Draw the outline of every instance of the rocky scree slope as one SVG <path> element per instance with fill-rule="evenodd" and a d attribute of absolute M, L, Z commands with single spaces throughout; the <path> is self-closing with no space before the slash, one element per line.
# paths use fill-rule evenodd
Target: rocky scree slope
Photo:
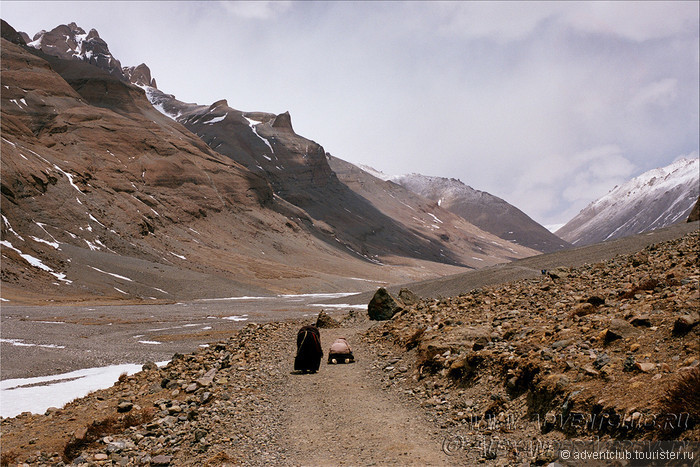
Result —
<path fill-rule="evenodd" d="M 21 284 L 35 280 L 35 299 L 60 297 L 71 288 L 74 299 L 90 295 L 107 299 L 180 299 L 188 297 L 329 290 L 358 290 L 370 283 L 352 278 L 394 282 L 415 280 L 457 270 L 446 265 L 477 267 L 535 253 L 516 245 L 472 244 L 474 252 L 431 232 L 415 231 L 390 218 L 336 179 L 320 146 L 295 134 L 288 114 L 243 113 L 229 108 L 224 100 L 207 107 L 180 103 L 157 90 L 147 66 L 118 69 L 104 41 L 72 24 L 39 34 L 31 44 L 42 50 L 24 46 L 25 39 L 3 21 L 3 36 L 13 43 L 3 48 L 3 197 L 3 237 L 7 268 L 3 267 L 4 295 L 20 296 Z M 162 114 L 166 101 L 188 114 L 180 119 L 219 152 L 214 151 L 185 127 Z M 222 144 L 217 142 L 216 133 L 231 131 Z M 140 89 L 129 84 L 128 79 L 145 89 L 157 112 Z M 85 274 L 85 262 L 102 272 Z M 195 280 L 207 285 L 202 289 L 190 286 Z M 103 56 L 92 65 L 82 61 Z M 403 266 L 387 270 L 385 263 Z M 216 127 L 213 135 L 204 130 Z"/>
<path fill-rule="evenodd" d="M 700 159 L 683 158 L 665 167 L 651 170 L 613 189 L 606 195 L 590 204 L 575 217 L 555 233 L 576 246 L 591 244 L 657 229 L 687 220 L 700 195 Z"/>
<path fill-rule="evenodd" d="M 107 45 L 93 28 L 88 35 L 74 23 L 36 34 L 29 45 L 61 58 L 73 58 L 85 61 L 107 71 L 114 76 L 142 87 L 153 105 L 166 115 L 181 123 L 216 151 L 234 160 L 267 180 L 280 200 L 286 203 L 282 212 L 320 238 L 343 251 L 374 262 L 393 262 L 392 257 L 403 257 L 475 268 L 535 253 L 525 248 L 493 244 L 490 237 L 472 227 L 485 240 L 462 234 L 464 225 L 456 226 L 449 222 L 439 221 L 448 232 L 435 233 L 433 229 L 415 228 L 413 219 L 396 219 L 384 214 L 383 206 L 370 202 L 341 182 L 326 161 L 325 152 L 319 144 L 295 134 L 288 111 L 279 115 L 262 112 L 243 112 L 229 107 L 225 99 L 209 105 L 186 104 L 158 89 L 146 64 L 135 67 L 122 67 L 109 52 Z M 398 204 L 386 198 L 383 203 Z"/>
<path fill-rule="evenodd" d="M 421 301 L 368 332 L 365 343 L 386 355 L 380 365 L 386 385 L 409 394 L 431 413 L 434 421 L 467 437 L 468 450 L 477 451 L 482 434 L 523 440 L 601 437 L 603 441 L 621 439 L 658 439 L 697 440 L 700 433 L 700 295 L 699 240 L 697 231 L 675 240 L 653 245 L 631 255 L 621 255 L 609 260 L 576 268 L 558 268 L 537 279 L 523 280 L 499 286 L 484 287 L 456 297 Z M 508 462 L 535 461 L 524 457 L 525 450 Z M 552 462 L 556 457 L 538 460 Z"/>
<path fill-rule="evenodd" d="M 315 231 L 318 237 L 333 245 L 371 261 L 395 263 L 398 256 L 475 268 L 533 254 L 531 249 L 498 242 L 497 238 L 451 216 L 445 216 L 447 220 L 433 220 L 426 211 L 422 213 L 423 219 L 405 215 L 394 217 L 399 211 L 399 201 L 393 198 L 368 198 L 365 192 L 350 187 L 329 164 L 330 157 L 320 145 L 295 133 L 288 112 L 278 115 L 261 112 L 244 112 L 231 108 L 224 99 L 209 106 L 183 103 L 159 90 L 147 87 L 146 92 L 154 106 L 184 125 L 215 150 L 227 156 L 268 180 L 276 196 L 288 203 L 288 212 L 296 222 L 303 223 Z M 444 211 L 438 210 L 438 218 Z"/>
<path fill-rule="evenodd" d="M 504 255 L 514 261 L 524 250 L 522 246 L 516 249 L 512 243 L 505 242 L 499 237 L 489 232 L 446 209 L 433 201 L 390 181 L 386 181 L 350 163 L 326 153 L 329 165 L 340 181 L 375 206 L 385 214 L 401 223 L 408 229 L 419 232 L 423 235 L 438 238 L 457 250 L 467 252 L 466 258 L 462 260 L 471 266 L 479 269 L 493 265 L 496 260 Z M 532 253 L 537 253 L 533 248 Z"/>

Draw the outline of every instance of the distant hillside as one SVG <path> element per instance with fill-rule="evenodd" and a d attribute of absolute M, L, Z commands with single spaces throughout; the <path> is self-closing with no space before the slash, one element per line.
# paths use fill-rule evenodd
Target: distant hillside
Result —
<path fill-rule="evenodd" d="M 474 189 L 458 180 L 417 174 L 409 174 L 386 178 L 422 196 L 437 202 L 439 206 L 461 217 L 480 228 L 508 241 L 546 253 L 557 251 L 572 246 L 533 220 L 520 210 L 502 199 L 485 192 Z"/>
<path fill-rule="evenodd" d="M 681 159 L 665 167 L 651 170 L 613 189 L 606 195 L 590 204 L 575 217 L 556 232 L 557 235 L 575 245 L 586 245 L 666 227 L 675 223 L 686 221 L 698 199 L 700 191 L 700 159 Z"/>

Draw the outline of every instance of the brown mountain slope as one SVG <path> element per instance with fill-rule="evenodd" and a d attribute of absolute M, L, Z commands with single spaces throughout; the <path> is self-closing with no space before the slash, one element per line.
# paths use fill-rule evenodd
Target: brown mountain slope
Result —
<path fill-rule="evenodd" d="M 483 191 L 476 190 L 458 180 L 441 177 L 434 177 L 417 174 L 408 174 L 394 177 L 390 180 L 418 194 L 436 202 L 443 208 L 463 218 L 482 229 L 510 242 L 528 247 L 544 253 L 554 252 L 571 247 L 569 243 L 561 239 L 536 222 L 519 209 L 502 199 Z"/>
<path fill-rule="evenodd" d="M 511 260 L 521 258 L 524 253 L 528 256 L 534 255 L 539 252 L 517 244 L 510 243 L 468 222 L 463 218 L 441 207 L 435 202 L 421 196 L 395 183 L 378 178 L 352 164 L 327 154 L 328 163 L 339 179 L 353 191 L 367 200 L 388 216 L 400 223 L 406 228 L 424 237 L 439 239 L 453 251 L 461 252 L 462 261 L 476 270 L 502 262 L 502 257 Z"/>
<path fill-rule="evenodd" d="M 534 254 L 530 249 L 504 243 L 468 225 L 427 225 L 428 207 L 414 226 L 404 212 L 400 219 L 391 218 L 399 211 L 368 200 L 337 179 L 321 146 L 294 133 L 289 115 L 237 111 L 222 100 L 208 107 L 182 103 L 148 85 L 156 84 L 145 64 L 116 71 L 118 63 L 95 30 L 87 34 L 73 23 L 36 36 L 33 43 L 39 50 L 23 45 L 28 38 L 3 22 L 3 41 L 2 171 L 3 298 L 14 300 L 106 300 L 181 299 L 208 296 L 294 292 L 363 290 L 375 283 L 407 282 L 458 271 L 465 266 L 476 268 Z"/>
<path fill-rule="evenodd" d="M 341 252 L 314 238 L 301 225 L 276 211 L 288 210 L 287 204 L 275 197 L 267 181 L 208 148 L 200 139 L 153 108 L 141 90 L 86 64 L 33 53 L 7 41 L 2 42 L 2 255 L 3 298 L 14 301 L 24 296 L 41 300 L 90 297 L 109 299 L 177 299 L 183 297 L 232 295 L 270 291 L 347 290 L 368 284 L 348 279 L 354 277 L 386 281 L 431 275 L 443 267 L 437 264 L 420 271 L 420 261 L 401 270 L 381 268 Z"/>
<path fill-rule="evenodd" d="M 288 112 L 278 115 L 260 112 L 244 112 L 231 108 L 224 99 L 209 106 L 184 103 L 156 89 L 146 87 L 146 91 L 152 103 L 196 134 L 214 150 L 227 156 L 268 180 L 275 194 L 309 216 L 314 221 L 305 220 L 310 227 L 317 223 L 316 235 L 330 244 L 339 246 L 371 261 L 397 261 L 389 258 L 406 257 L 476 268 L 534 254 L 530 249 L 509 244 L 463 221 L 457 226 L 450 227 L 432 219 L 413 219 L 397 199 L 389 197 L 367 197 L 368 193 L 349 186 L 346 179 L 339 179 L 335 166 L 331 167 L 324 149 L 318 144 L 295 133 Z M 449 225 L 453 224 L 455 217 L 440 211 L 450 219 Z M 402 216 L 393 217 L 402 211 Z"/>

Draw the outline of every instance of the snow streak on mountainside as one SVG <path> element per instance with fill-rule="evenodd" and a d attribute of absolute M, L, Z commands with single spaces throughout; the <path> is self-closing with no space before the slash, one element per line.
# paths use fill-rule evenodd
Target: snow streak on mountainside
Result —
<path fill-rule="evenodd" d="M 524 213 L 502 199 L 485 192 L 473 189 L 459 180 L 415 174 L 388 176 L 369 167 L 361 167 L 366 171 L 385 180 L 389 180 L 435 202 L 442 208 L 448 210 L 480 228 L 505 240 L 525 246 L 546 253 L 560 250 L 569 247 L 570 245 L 533 220 Z"/>
<path fill-rule="evenodd" d="M 697 203 L 700 190 L 700 158 L 683 158 L 665 167 L 651 170 L 613 189 L 606 195 L 590 204 L 555 234 L 576 245 L 586 245 L 662 228 L 687 219 L 693 207 Z"/>

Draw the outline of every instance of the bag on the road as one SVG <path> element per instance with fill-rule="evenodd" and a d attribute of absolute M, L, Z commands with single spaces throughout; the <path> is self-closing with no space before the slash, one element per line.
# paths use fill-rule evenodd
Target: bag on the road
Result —
<path fill-rule="evenodd" d="M 317 327 L 310 325 L 302 327 L 298 332 L 297 337 L 297 353 L 295 358 L 294 367 L 295 371 L 310 372 L 314 372 L 318 371 L 323 353 L 320 340 L 320 334 Z"/>
<path fill-rule="evenodd" d="M 336 340 L 331 346 L 329 351 L 328 362 L 329 364 L 344 363 L 354 363 L 354 357 L 350 347 L 345 338 L 341 337 Z"/>

